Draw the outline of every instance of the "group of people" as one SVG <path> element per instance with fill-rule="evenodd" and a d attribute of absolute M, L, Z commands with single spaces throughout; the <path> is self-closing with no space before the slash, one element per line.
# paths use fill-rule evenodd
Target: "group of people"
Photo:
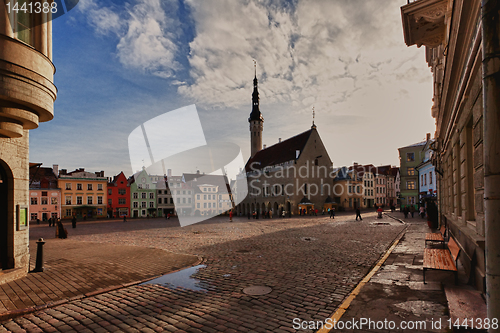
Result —
<path fill-rule="evenodd" d="M 413 218 L 416 211 L 415 207 L 412 205 L 408 206 L 404 206 L 402 210 L 405 218 L 409 218 L 408 217 L 410 213 L 412 218 Z M 425 216 L 426 215 L 422 216 L 425 217 Z"/>

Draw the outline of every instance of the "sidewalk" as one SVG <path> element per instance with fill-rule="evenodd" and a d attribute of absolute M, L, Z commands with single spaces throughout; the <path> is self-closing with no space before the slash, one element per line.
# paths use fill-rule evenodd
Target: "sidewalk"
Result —
<path fill-rule="evenodd" d="M 334 332 L 405 332 L 409 331 L 430 332 L 449 332 L 453 331 L 472 332 L 464 329 L 458 330 L 452 325 L 457 318 L 464 318 L 464 314 L 469 318 L 486 318 L 486 306 L 479 293 L 466 284 L 464 268 L 459 265 L 459 283 L 455 286 L 453 273 L 444 271 L 428 271 L 426 275 L 427 284 L 423 284 L 423 254 L 425 246 L 425 233 L 431 232 L 426 222 L 417 215 L 413 218 L 404 219 L 403 213 L 398 212 L 392 213 L 386 212 L 384 219 L 394 218 L 405 222 L 408 226 L 406 232 L 380 269 L 361 290 L 351 303 L 349 307 L 340 320 L 344 323 L 358 321 L 362 318 L 376 322 L 392 321 L 396 324 L 395 328 L 374 329 L 366 326 L 362 329 L 341 329 Z M 404 322 L 416 326 L 412 329 L 397 329 Z M 473 332 L 484 332 L 479 329 Z M 463 312 L 458 312 L 461 307 Z"/>
<path fill-rule="evenodd" d="M 176 254 L 159 249 L 130 246 L 120 246 L 108 244 L 77 241 L 69 239 L 47 239 L 44 248 L 44 271 L 39 273 L 29 273 L 26 277 L 0 285 L 0 321 L 28 312 L 38 310 L 68 301 L 119 288 L 165 274 L 169 272 L 199 263 L 198 257 L 192 255 Z M 35 267 L 37 245 L 35 240 L 30 240 L 31 270 Z"/>

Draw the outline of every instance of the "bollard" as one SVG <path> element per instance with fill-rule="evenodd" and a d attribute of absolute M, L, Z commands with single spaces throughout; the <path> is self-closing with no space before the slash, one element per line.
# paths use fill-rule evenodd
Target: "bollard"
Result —
<path fill-rule="evenodd" d="M 33 272 L 42 272 L 44 271 L 43 262 L 43 246 L 45 243 L 45 242 L 42 237 L 37 242 L 37 249 L 36 266 Z"/>

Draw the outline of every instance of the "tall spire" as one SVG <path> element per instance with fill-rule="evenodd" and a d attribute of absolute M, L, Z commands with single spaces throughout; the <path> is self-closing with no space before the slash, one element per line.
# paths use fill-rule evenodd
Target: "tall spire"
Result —
<path fill-rule="evenodd" d="M 315 121 L 315 110 L 313 105 L 312 110 L 312 124 L 311 128 L 315 128 L 314 129 L 316 128 Z"/>
<path fill-rule="evenodd" d="M 256 62 L 254 59 L 254 70 L 255 74 L 253 82 L 254 88 L 252 95 L 252 111 L 250 115 L 249 122 L 253 120 L 263 121 L 264 120 L 260 111 L 259 106 L 259 98 L 258 85 L 258 81 L 256 75 Z"/>

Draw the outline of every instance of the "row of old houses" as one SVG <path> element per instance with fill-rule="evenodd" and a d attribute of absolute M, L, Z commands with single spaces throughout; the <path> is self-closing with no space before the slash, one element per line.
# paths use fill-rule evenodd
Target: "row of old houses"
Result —
<path fill-rule="evenodd" d="M 94 172 L 87 172 L 83 167 L 70 172 L 64 169 L 59 170 L 57 164 L 51 167 L 43 167 L 41 163 L 30 163 L 29 202 L 30 221 L 45 221 L 51 218 L 70 219 L 74 217 L 78 219 L 114 217 L 159 217 L 177 214 L 186 215 L 205 215 L 225 212 L 231 208 L 231 201 L 227 194 L 227 182 L 223 176 L 196 174 L 184 174 L 180 176 L 172 176 L 170 171 L 165 175 L 151 175 L 144 169 L 127 178 L 123 172 L 110 178 L 104 176 L 104 171 Z M 199 184 L 192 183 L 195 179 L 200 179 Z"/>

